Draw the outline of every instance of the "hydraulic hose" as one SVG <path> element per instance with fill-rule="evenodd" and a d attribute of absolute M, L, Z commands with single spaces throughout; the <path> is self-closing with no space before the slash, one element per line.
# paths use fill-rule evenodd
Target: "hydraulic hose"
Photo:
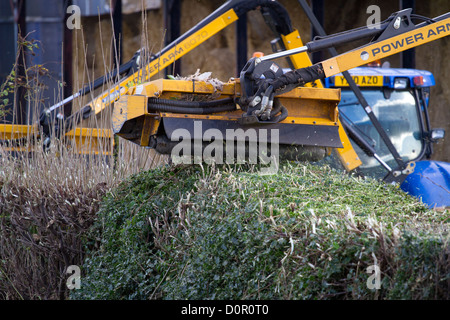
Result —
<path fill-rule="evenodd" d="M 271 122 L 276 123 L 280 122 L 286 119 L 288 115 L 288 110 L 283 106 L 279 100 L 280 99 L 274 99 L 274 108 L 271 112 L 271 119 L 270 117 Z M 278 115 L 276 114 L 281 113 Z"/>
<path fill-rule="evenodd" d="M 271 85 L 276 93 L 278 90 L 283 91 L 283 88 L 292 85 L 297 86 L 301 86 L 307 83 L 312 82 L 316 80 L 321 80 L 325 78 L 324 70 L 321 64 L 317 64 L 312 66 L 294 70 L 290 71 L 279 77 L 271 82 Z"/>
<path fill-rule="evenodd" d="M 192 114 L 210 114 L 222 112 L 232 111 L 236 110 L 236 104 L 233 98 L 228 98 L 219 100 L 207 101 L 190 101 L 174 100 L 154 98 L 148 98 L 148 112 L 154 112 L 154 111 L 175 113 Z"/>

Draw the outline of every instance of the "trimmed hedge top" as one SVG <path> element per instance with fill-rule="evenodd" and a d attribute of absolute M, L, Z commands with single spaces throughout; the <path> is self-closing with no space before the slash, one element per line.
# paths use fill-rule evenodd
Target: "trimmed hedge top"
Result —
<path fill-rule="evenodd" d="M 362 299 L 449 299 L 450 271 L 448 232 L 449 211 L 436 213 L 394 186 L 346 175 L 324 166 L 288 162 L 282 164 L 277 175 L 259 175 L 256 167 L 243 165 L 211 167 L 191 166 L 165 167 L 133 176 L 106 197 L 85 243 L 88 257 L 82 267 L 81 290 L 72 290 L 71 299 Z"/>

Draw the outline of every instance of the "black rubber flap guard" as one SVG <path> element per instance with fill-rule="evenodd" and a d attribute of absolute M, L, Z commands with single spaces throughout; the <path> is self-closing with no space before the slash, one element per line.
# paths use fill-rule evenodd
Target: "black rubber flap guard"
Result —
<path fill-rule="evenodd" d="M 248 127 L 244 127 L 236 121 L 218 120 L 207 120 L 179 118 L 170 118 L 166 117 L 162 120 L 167 137 L 172 141 L 180 141 L 184 139 L 203 139 L 205 131 L 209 129 L 218 129 L 221 133 L 221 139 L 226 140 L 227 135 L 227 130 L 235 130 L 228 133 L 230 135 L 234 135 L 234 140 L 247 140 L 250 134 L 256 135 L 258 140 L 262 136 L 268 143 L 273 142 L 271 137 L 275 134 L 274 130 L 278 130 L 279 138 L 279 144 L 292 145 L 319 146 L 321 147 L 344 148 L 340 139 L 338 126 L 309 125 L 301 124 L 291 124 L 279 123 Z M 176 131 L 178 129 L 186 129 Z M 260 130 L 266 130 L 265 132 Z"/>

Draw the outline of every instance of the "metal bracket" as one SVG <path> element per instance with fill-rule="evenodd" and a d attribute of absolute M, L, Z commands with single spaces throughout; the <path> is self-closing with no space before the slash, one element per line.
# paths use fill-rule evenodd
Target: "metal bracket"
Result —
<path fill-rule="evenodd" d="M 398 35 L 415 29 L 417 27 L 412 23 L 411 17 L 412 9 L 408 8 L 410 9 L 405 9 L 397 12 L 392 15 L 392 20 L 383 32 L 378 36 L 373 39 L 372 42 L 376 42 L 388 39 L 394 37 Z"/>
<path fill-rule="evenodd" d="M 413 161 L 406 163 L 404 168 L 398 168 L 394 170 L 391 171 L 383 180 L 387 183 L 397 183 L 401 184 L 405 180 L 407 176 L 413 173 L 416 165 L 417 164 Z"/>

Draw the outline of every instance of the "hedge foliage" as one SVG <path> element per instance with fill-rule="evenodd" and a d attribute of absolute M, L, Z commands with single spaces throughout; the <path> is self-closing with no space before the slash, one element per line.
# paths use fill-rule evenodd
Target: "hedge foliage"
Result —
<path fill-rule="evenodd" d="M 72 290 L 71 299 L 431 299 L 450 299 L 450 266 L 448 233 L 449 213 L 432 211 L 394 186 L 342 174 L 329 168 L 297 163 L 283 163 L 277 175 L 259 175 L 257 167 L 241 166 L 204 167 L 198 166 L 182 166 L 162 168 L 132 176 L 106 197 L 85 243 L 88 257 L 82 267 L 81 290 Z M 376 265 L 381 272 L 381 289 L 369 288 L 374 274 L 370 267 Z"/>

